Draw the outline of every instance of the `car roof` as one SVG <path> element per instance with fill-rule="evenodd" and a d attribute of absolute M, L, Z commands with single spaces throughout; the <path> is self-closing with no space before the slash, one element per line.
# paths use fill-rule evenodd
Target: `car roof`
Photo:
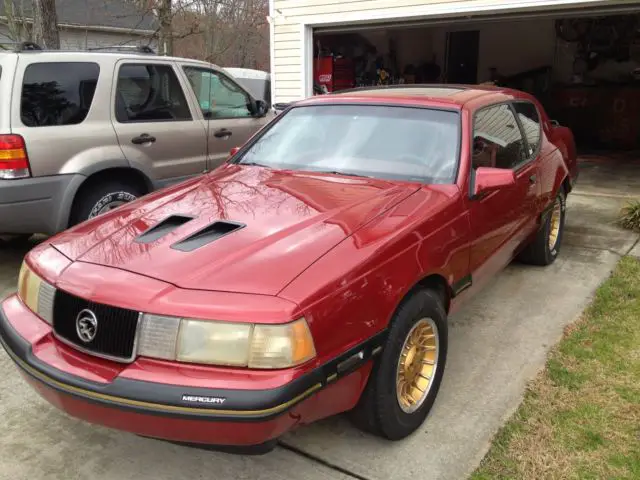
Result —
<path fill-rule="evenodd" d="M 36 56 L 62 58 L 66 56 L 72 56 L 85 55 L 90 58 L 111 57 L 116 57 L 120 59 L 137 59 L 135 60 L 145 59 L 165 61 L 177 61 L 203 65 L 204 66 L 212 66 L 222 71 L 222 68 L 218 65 L 199 60 L 189 58 L 159 55 L 151 53 L 143 53 L 134 51 L 118 50 L 27 50 L 19 52 L 11 51 L 0 51 L 0 55 L 15 55 Z"/>
<path fill-rule="evenodd" d="M 435 84 L 414 84 L 410 85 L 400 85 L 365 87 L 344 90 L 326 95 L 318 95 L 296 103 L 302 105 L 355 102 L 360 103 L 377 103 L 405 105 L 439 106 L 460 109 L 471 102 L 477 106 L 515 99 L 531 99 L 526 93 L 511 89 L 489 85 Z"/>

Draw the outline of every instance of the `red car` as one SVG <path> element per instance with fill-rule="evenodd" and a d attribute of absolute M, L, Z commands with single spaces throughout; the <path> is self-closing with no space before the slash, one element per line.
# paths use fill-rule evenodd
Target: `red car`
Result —
<path fill-rule="evenodd" d="M 0 339 L 26 380 L 50 403 L 78 418 L 146 436 L 187 443 L 271 448 L 278 437 L 295 427 L 348 410 L 359 426 L 392 440 L 406 437 L 423 423 L 436 398 L 447 356 L 447 315 L 515 257 L 536 265 L 550 265 L 559 253 L 565 219 L 565 201 L 577 177 L 576 152 L 571 132 L 548 118 L 541 105 L 530 95 L 507 89 L 438 85 L 373 88 L 311 98 L 289 107 L 215 171 L 146 196 L 48 239 L 28 253 L 20 273 L 18 293 L 0 304 Z"/>

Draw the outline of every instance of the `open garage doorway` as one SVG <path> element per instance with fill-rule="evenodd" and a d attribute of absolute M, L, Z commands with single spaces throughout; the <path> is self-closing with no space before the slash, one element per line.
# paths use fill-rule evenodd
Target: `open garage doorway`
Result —
<path fill-rule="evenodd" d="M 497 17 L 471 21 L 462 19 L 436 22 L 388 23 L 378 25 L 313 29 L 312 73 L 314 93 L 333 92 L 362 86 L 429 83 L 489 83 L 523 90 L 533 94 L 542 102 L 552 118 L 572 128 L 581 152 L 608 150 L 640 150 L 640 20 L 639 9 L 632 12 L 610 14 L 549 14 L 520 17 Z"/>

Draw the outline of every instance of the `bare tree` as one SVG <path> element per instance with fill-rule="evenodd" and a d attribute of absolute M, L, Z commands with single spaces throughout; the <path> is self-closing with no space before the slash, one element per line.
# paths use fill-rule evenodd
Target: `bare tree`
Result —
<path fill-rule="evenodd" d="M 8 30 L 8 37 L 14 42 L 32 41 L 32 33 L 31 26 L 27 19 L 25 8 L 25 2 L 31 2 L 31 0 L 3 0 L 4 9 L 4 13 Z"/>
<path fill-rule="evenodd" d="M 268 0 L 129 0 L 136 3 L 141 10 L 154 15 L 158 23 L 156 33 L 159 45 L 159 53 L 167 55 L 176 55 L 201 59 L 228 66 L 238 66 L 254 68 L 265 68 L 268 63 L 268 29 L 266 19 L 268 11 Z"/>
<path fill-rule="evenodd" d="M 60 49 L 60 43 L 57 19 L 55 0 L 33 0 L 33 33 L 34 41 L 44 48 L 51 49 Z"/>
<path fill-rule="evenodd" d="M 159 41 L 160 53 L 167 55 L 173 55 L 173 31 L 172 27 L 173 19 L 173 7 L 172 0 L 158 0 L 155 8 L 157 17 L 159 22 Z"/>
<path fill-rule="evenodd" d="M 193 0 L 189 8 L 175 12 L 172 25 L 175 42 L 174 46 L 176 55 L 202 59 L 225 66 L 235 66 L 253 68 L 267 68 L 269 49 L 269 35 L 266 19 L 268 8 L 268 0 Z"/>

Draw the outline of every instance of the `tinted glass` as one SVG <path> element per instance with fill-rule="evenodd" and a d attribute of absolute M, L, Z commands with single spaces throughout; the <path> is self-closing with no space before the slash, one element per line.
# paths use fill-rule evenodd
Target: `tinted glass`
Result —
<path fill-rule="evenodd" d="M 458 161 L 460 119 L 457 112 L 420 108 L 388 107 L 364 105 L 332 105 L 297 107 L 286 113 L 252 145 L 242 157 L 241 163 L 254 162 L 276 168 L 313 171 L 323 171 L 390 179 L 398 179 L 431 183 L 454 183 Z"/>
<path fill-rule="evenodd" d="M 94 63 L 56 62 L 31 64 L 25 70 L 22 88 L 21 103 L 21 119 L 23 124 L 30 127 L 80 124 L 86 118 L 92 103 L 99 75 L 99 66 Z"/>
<path fill-rule="evenodd" d="M 507 104 L 483 109 L 477 112 L 474 117 L 473 166 L 475 168 L 482 166 L 510 169 L 523 162 L 528 157 L 521 132 L 511 108 Z"/>
<path fill-rule="evenodd" d="M 116 97 L 116 118 L 120 123 L 131 122 L 183 121 L 192 119 L 188 104 L 173 68 L 167 65 L 148 64 L 126 64 L 119 69 Z"/>
<path fill-rule="evenodd" d="M 185 72 L 197 98 L 205 118 L 217 119 L 224 118 L 247 117 L 251 116 L 248 105 L 250 100 L 247 94 L 236 84 L 225 76 L 211 70 L 202 69 L 191 67 L 185 67 Z"/>
<path fill-rule="evenodd" d="M 538 149 L 540 145 L 541 134 L 540 119 L 535 105 L 529 102 L 519 102 L 514 103 L 514 107 L 521 123 L 530 148 L 530 154 L 534 154 Z"/>

